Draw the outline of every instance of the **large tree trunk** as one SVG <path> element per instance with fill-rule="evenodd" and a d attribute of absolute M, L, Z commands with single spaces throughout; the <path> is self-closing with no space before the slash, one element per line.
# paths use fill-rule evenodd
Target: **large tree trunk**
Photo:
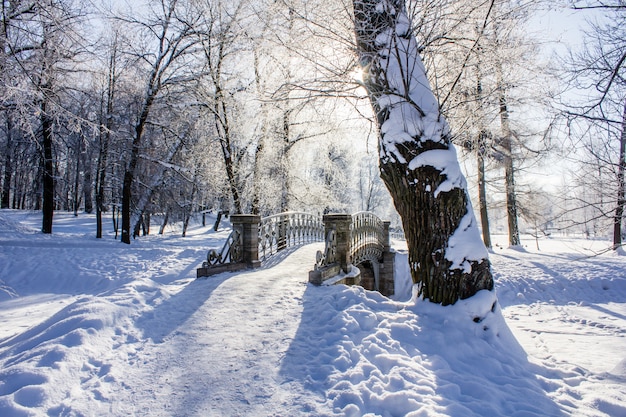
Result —
<path fill-rule="evenodd" d="M 403 0 L 353 0 L 358 51 L 361 65 L 367 70 L 365 84 L 376 115 L 381 134 L 379 143 L 381 176 L 393 198 L 396 209 L 401 216 L 409 251 L 409 261 L 413 282 L 418 284 L 420 294 L 429 301 L 446 305 L 471 296 L 483 289 L 494 289 L 487 252 L 480 237 L 454 147 L 451 143 L 449 128 L 439 111 L 439 107 L 428 83 Z"/>
<path fill-rule="evenodd" d="M 623 112 L 622 129 L 620 140 L 620 151 L 618 169 L 618 179 L 617 202 L 614 218 L 613 245 L 613 249 L 621 248 L 622 242 L 622 220 L 626 203 L 626 195 L 625 197 L 626 187 L 625 175 L 626 167 L 626 103 L 625 103 Z"/>

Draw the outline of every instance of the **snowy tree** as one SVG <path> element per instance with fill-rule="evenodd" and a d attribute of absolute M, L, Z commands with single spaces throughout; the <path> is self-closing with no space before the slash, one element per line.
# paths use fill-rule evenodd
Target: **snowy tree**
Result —
<path fill-rule="evenodd" d="M 132 133 L 132 145 L 128 162 L 124 174 L 122 198 L 122 242 L 130 244 L 130 238 L 134 228 L 131 224 L 132 189 L 147 128 L 150 124 L 150 116 L 158 99 L 166 93 L 173 94 L 184 85 L 194 80 L 192 59 L 195 46 L 202 40 L 196 25 L 200 14 L 184 1 L 170 0 L 162 0 L 151 6 L 151 16 L 142 21 L 129 15 L 116 17 L 121 21 L 136 29 L 140 35 L 139 42 L 133 45 L 135 48 L 126 52 L 136 57 L 138 65 L 145 66 L 146 72 L 143 81 L 144 92 Z M 138 203 L 140 213 L 143 205 L 148 203 L 145 197 L 143 202 Z M 169 159 L 173 157 L 172 151 L 175 147 L 168 150 Z"/>
<path fill-rule="evenodd" d="M 579 208 L 586 212 L 591 207 L 596 214 L 591 216 L 594 220 L 599 216 L 610 219 L 612 226 L 613 248 L 618 249 L 622 244 L 622 226 L 626 202 L 626 46 L 626 3 L 620 0 L 613 2 L 598 2 L 592 1 L 574 2 L 573 8 L 581 10 L 596 10 L 604 14 L 598 21 L 589 23 L 589 27 L 585 32 L 586 42 L 581 51 L 572 53 L 569 62 L 570 74 L 573 85 L 581 98 L 577 102 L 570 102 L 566 112 L 568 126 L 576 141 L 581 141 L 587 153 L 581 163 L 588 177 L 582 179 L 585 183 L 593 177 L 607 187 L 595 193 L 596 198 L 589 199 L 589 193 L 585 190 L 586 196 L 579 196 Z M 606 207 L 612 205 L 611 211 Z"/>
<path fill-rule="evenodd" d="M 114 113 L 114 107 L 117 83 L 119 75 L 118 64 L 119 54 L 118 50 L 119 46 L 119 30 L 114 30 L 106 48 L 105 69 L 103 73 L 103 81 L 101 86 L 100 101 L 98 116 L 99 121 L 98 126 L 97 147 L 98 149 L 95 174 L 95 178 L 96 222 L 96 238 L 102 238 L 102 214 L 105 210 L 105 194 L 107 179 L 107 170 L 109 158 L 109 150 L 112 136 Z"/>
<path fill-rule="evenodd" d="M 449 127 L 440 112 L 439 105 L 432 92 L 419 54 L 420 48 L 412 31 L 412 24 L 407 16 L 404 0 L 353 0 L 358 54 L 361 66 L 366 70 L 365 84 L 375 112 L 380 132 L 380 163 L 381 175 L 394 200 L 396 208 L 401 217 L 409 249 L 409 260 L 412 277 L 423 297 L 435 303 L 452 304 L 458 300 L 470 297 L 480 290 L 494 288 L 487 252 L 481 239 L 466 188 L 466 182 L 460 170 Z"/>
<path fill-rule="evenodd" d="M 10 137 L 14 132 L 13 127 L 19 124 L 27 136 L 36 141 L 40 160 L 42 200 L 42 232 L 51 234 L 55 201 L 55 142 L 60 119 L 70 119 L 63 103 L 63 93 L 68 90 L 70 85 L 77 82 L 75 63 L 78 57 L 84 50 L 81 26 L 84 15 L 80 2 L 68 0 L 55 0 L 53 1 L 29 1 L 3 2 L 2 11 L 2 30 L 1 34 L 3 85 L 4 89 L 2 99 L 3 105 L 7 110 L 7 131 Z M 5 170 L 5 181 L 10 181 Z M 9 201 L 5 194 L 3 202 Z M 5 162 L 11 162 L 8 158 Z"/>

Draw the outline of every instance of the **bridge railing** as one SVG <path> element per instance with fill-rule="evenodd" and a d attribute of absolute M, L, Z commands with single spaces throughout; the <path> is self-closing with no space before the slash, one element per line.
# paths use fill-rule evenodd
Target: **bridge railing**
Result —
<path fill-rule="evenodd" d="M 218 273 L 258 267 L 264 261 L 287 248 L 325 240 L 325 251 L 318 251 L 314 268 L 309 274 L 309 282 L 318 285 L 342 273 L 345 275 L 356 274 L 351 281 L 346 279 L 344 283 L 359 283 L 360 270 L 355 268 L 361 265 L 369 265 L 373 273 L 373 283 L 365 288 L 378 290 L 387 295 L 393 294 L 393 272 L 394 256 L 390 248 L 389 223 L 368 212 L 361 212 L 353 214 L 327 214 L 321 217 L 301 212 L 288 212 L 262 218 L 257 215 L 231 215 L 231 222 L 233 230 L 220 252 L 213 249 L 208 251 L 207 259 L 197 271 L 197 277 L 207 277 Z"/>
<path fill-rule="evenodd" d="M 261 220 L 259 227 L 259 256 L 260 260 L 265 260 L 271 256 L 286 248 L 298 246 L 323 240 L 324 227 L 320 216 L 302 212 L 287 212 L 279 214 L 265 217 Z"/>
<path fill-rule="evenodd" d="M 358 264 L 363 261 L 376 259 L 381 261 L 384 250 L 389 249 L 389 222 L 385 222 L 370 212 L 359 212 L 352 215 L 351 244 L 350 256 L 353 264 Z"/>
<path fill-rule="evenodd" d="M 232 231 L 220 252 L 214 249 L 208 250 L 207 259 L 197 271 L 197 277 L 205 277 L 228 271 L 233 271 L 260 266 L 262 262 L 284 249 L 323 240 L 324 227 L 320 216 L 301 212 L 286 212 L 279 214 L 262 218 L 257 215 L 231 215 Z"/>

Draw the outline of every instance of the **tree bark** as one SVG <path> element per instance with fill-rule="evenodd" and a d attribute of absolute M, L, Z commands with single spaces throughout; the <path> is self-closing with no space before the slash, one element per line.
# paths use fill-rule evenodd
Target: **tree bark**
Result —
<path fill-rule="evenodd" d="M 53 155 L 53 145 L 52 128 L 53 122 L 51 118 L 47 113 L 47 105 L 45 97 L 40 106 L 41 114 L 40 118 L 42 135 L 43 165 L 43 179 L 42 183 L 43 189 L 42 214 L 42 232 L 48 234 L 52 233 L 53 216 L 54 206 L 54 191 L 55 183 L 54 178 Z"/>
<path fill-rule="evenodd" d="M 151 182 L 142 196 L 136 205 L 136 217 L 133 229 L 133 237 L 139 236 L 139 230 L 145 214 L 148 214 L 148 209 L 154 193 L 159 186 L 163 184 L 163 177 L 167 169 L 166 164 L 170 164 L 178 152 L 184 144 L 185 140 L 180 137 L 175 144 L 171 145 L 166 156 L 161 160 L 164 164 L 160 164 L 157 168 L 156 172 L 152 175 Z"/>
<path fill-rule="evenodd" d="M 482 234 L 484 243 L 487 248 L 491 248 L 490 230 L 488 213 L 486 191 L 485 155 L 485 132 L 481 131 L 479 135 L 480 136 L 477 153 L 478 173 L 479 206 L 480 210 L 481 224 Z"/>
<path fill-rule="evenodd" d="M 74 215 L 77 216 L 80 205 L 81 200 L 79 196 L 80 172 L 82 160 L 81 155 L 82 142 L 82 138 L 78 139 L 75 148 L 75 163 L 74 182 L 72 191 L 73 209 Z"/>
<path fill-rule="evenodd" d="M 626 102 L 623 109 L 622 129 L 620 139 L 620 150 L 617 180 L 618 180 L 617 201 L 614 218 L 613 237 L 613 249 L 615 250 L 622 246 L 622 221 L 624 212 L 624 208 L 626 204 L 626 183 L 625 179 L 626 163 Z"/>
<path fill-rule="evenodd" d="M 147 96 L 144 102 L 141 114 L 135 127 L 135 134 L 132 145 L 129 163 L 124 174 L 122 196 L 122 225 L 121 240 L 123 243 L 130 244 L 131 230 L 131 207 L 132 187 L 135 173 L 139 157 L 139 152 L 145 125 L 147 121 L 149 111 L 154 100 L 155 91 L 149 87 Z"/>
<path fill-rule="evenodd" d="M 451 142 L 449 128 L 439 111 L 439 107 L 426 78 L 417 43 L 407 16 L 404 0 L 353 0 L 357 46 L 361 66 L 366 69 L 365 85 L 375 112 L 380 132 L 379 144 L 381 177 L 389 190 L 402 221 L 409 251 L 409 261 L 412 278 L 423 298 L 445 305 L 470 297 L 482 289 L 493 290 L 493 282 L 486 250 L 480 237 L 454 147 Z"/>

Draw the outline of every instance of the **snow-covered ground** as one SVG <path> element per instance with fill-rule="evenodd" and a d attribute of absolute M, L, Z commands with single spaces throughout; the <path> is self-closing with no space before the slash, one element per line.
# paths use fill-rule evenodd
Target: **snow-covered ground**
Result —
<path fill-rule="evenodd" d="M 321 416 L 326 415 L 439 416 L 626 416 L 626 257 L 607 253 L 596 256 L 609 242 L 561 238 L 543 239 L 538 252 L 533 241 L 524 241 L 525 248 L 498 248 L 491 254 L 499 301 L 488 291 L 446 308 L 411 299 L 409 286 L 400 284 L 394 301 L 358 287 L 307 285 L 307 274 L 321 245 L 310 245 L 280 256 L 261 269 L 195 280 L 195 272 L 210 247 L 220 247 L 228 232 L 195 225 L 185 239 L 172 227 L 163 236 L 151 235 L 124 246 L 110 236 L 96 240 L 94 216 L 56 213 L 53 236 L 39 234 L 40 214 L 5 210 L 0 212 L 0 416 Z M 399 262 L 407 258 L 400 242 L 396 242 Z"/>

